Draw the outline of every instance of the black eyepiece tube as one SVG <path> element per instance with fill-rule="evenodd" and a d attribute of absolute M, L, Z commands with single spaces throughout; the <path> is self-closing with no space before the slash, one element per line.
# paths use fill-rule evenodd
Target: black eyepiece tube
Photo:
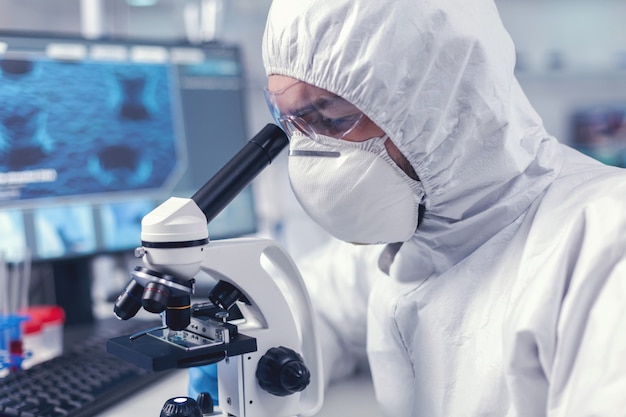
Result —
<path fill-rule="evenodd" d="M 205 215 L 208 223 L 212 221 L 266 166 L 270 164 L 274 159 L 289 143 L 288 138 L 281 128 L 273 124 L 267 124 L 232 158 L 191 197 Z"/>

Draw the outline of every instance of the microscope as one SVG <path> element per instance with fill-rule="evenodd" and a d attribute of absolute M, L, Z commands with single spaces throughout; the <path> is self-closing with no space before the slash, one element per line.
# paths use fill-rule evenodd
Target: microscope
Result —
<path fill-rule="evenodd" d="M 238 417 L 284 417 L 315 414 L 322 407 L 323 387 L 321 352 L 311 301 L 302 278 L 293 260 L 276 241 L 260 238 L 238 238 L 209 241 L 207 224 L 268 165 L 288 145 L 288 138 L 278 126 L 268 124 L 190 198 L 171 197 L 142 219 L 141 246 L 134 251 L 144 264 L 131 271 L 131 279 L 115 303 L 114 312 L 122 321 L 134 317 L 141 308 L 161 316 L 163 326 L 107 340 L 107 351 L 142 368 L 155 371 L 177 368 L 186 368 L 217 363 L 220 415 Z M 215 281 L 205 302 L 190 304 L 196 279 L 206 279 L 207 275 Z"/>

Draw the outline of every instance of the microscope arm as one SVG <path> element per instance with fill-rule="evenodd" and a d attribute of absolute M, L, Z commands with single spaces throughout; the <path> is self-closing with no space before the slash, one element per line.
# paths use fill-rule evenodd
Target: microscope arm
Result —
<path fill-rule="evenodd" d="M 282 247 L 272 240 L 256 238 L 241 238 L 212 242 L 206 253 L 201 269 L 210 275 L 230 283 L 240 291 L 246 303 L 238 303 L 247 322 L 239 327 L 246 335 L 255 337 L 258 345 L 257 351 L 240 356 L 240 360 L 222 361 L 218 363 L 220 407 L 232 416 L 273 416 L 312 415 L 320 410 L 323 399 L 323 376 L 320 343 L 316 324 L 313 317 L 313 309 L 307 289 L 296 265 Z M 238 375 L 258 375 L 257 364 L 273 348 L 282 346 L 298 350 L 310 371 L 310 384 L 302 391 L 279 396 L 270 394 L 260 386 L 256 378 L 239 378 Z"/>

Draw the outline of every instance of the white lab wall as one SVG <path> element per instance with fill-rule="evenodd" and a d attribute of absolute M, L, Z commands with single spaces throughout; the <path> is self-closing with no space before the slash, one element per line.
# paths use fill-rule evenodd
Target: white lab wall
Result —
<path fill-rule="evenodd" d="M 564 70 L 590 72 L 613 70 L 619 68 L 626 69 L 626 26 L 623 21 L 626 16 L 626 2 L 619 0 L 498 0 L 497 4 L 504 23 L 515 42 L 517 49 L 529 70 L 535 72 L 545 71 L 550 65 L 550 55 L 556 51 L 562 56 Z"/>
<path fill-rule="evenodd" d="M 619 0 L 501 0 L 497 2 L 504 23 L 515 43 L 518 56 L 518 79 L 538 112 L 542 117 L 549 132 L 565 143 L 570 142 L 570 115 L 574 110 L 584 107 L 609 103 L 626 103 L 626 26 L 623 21 L 626 16 L 626 2 Z"/>

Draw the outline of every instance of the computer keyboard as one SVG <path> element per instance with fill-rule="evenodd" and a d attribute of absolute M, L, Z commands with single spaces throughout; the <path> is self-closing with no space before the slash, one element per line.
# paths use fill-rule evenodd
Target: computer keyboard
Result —
<path fill-rule="evenodd" d="M 121 322 L 115 319 L 115 323 L 100 323 L 87 331 L 79 332 L 65 342 L 66 348 L 62 355 L 43 363 L 38 364 L 29 369 L 10 374 L 0 379 L 0 417 L 16 416 L 23 417 L 91 417 L 122 399 L 126 396 L 168 374 L 168 372 L 151 372 L 138 367 L 106 352 L 106 340 L 112 337 L 128 334 L 155 326 L 154 322 L 137 321 Z"/>

